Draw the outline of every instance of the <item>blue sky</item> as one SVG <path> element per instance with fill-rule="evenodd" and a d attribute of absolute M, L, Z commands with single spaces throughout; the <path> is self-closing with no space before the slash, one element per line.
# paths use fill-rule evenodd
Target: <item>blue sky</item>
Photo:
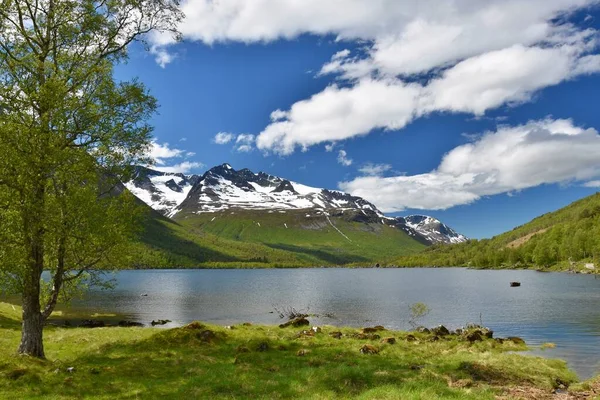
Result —
<path fill-rule="evenodd" d="M 130 48 L 130 61 L 116 70 L 118 79 L 140 78 L 160 102 L 159 114 L 153 118 L 156 140 L 153 155 L 159 160 L 158 168 L 195 174 L 227 161 L 236 169 L 247 168 L 263 171 L 313 186 L 341 189 L 366 198 L 391 215 L 419 213 L 435 216 L 465 235 L 476 238 L 491 237 L 597 191 L 600 183 L 600 115 L 597 97 L 600 86 L 600 58 L 597 45 L 600 9 L 593 0 L 451 1 L 442 6 L 408 1 L 401 6 L 390 0 L 346 0 L 343 12 L 334 1 L 307 0 L 300 5 L 292 0 L 224 0 L 214 4 L 205 0 L 191 0 L 181 3 L 187 18 L 181 27 L 184 43 L 173 43 L 167 36 L 153 35 L 150 53 L 137 46 Z"/>

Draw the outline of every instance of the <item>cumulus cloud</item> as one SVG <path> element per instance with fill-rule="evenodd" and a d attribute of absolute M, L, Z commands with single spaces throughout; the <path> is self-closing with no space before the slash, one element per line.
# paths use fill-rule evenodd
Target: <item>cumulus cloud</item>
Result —
<path fill-rule="evenodd" d="M 595 184 L 594 179 L 600 178 L 600 164 L 597 159 L 600 152 L 600 136 L 596 130 L 578 127 L 570 120 L 559 120 L 545 119 L 514 127 L 501 126 L 494 132 L 486 132 L 477 141 L 456 147 L 445 155 L 436 169 L 428 173 L 409 176 L 381 177 L 377 176 L 359 177 L 351 181 L 339 183 L 342 190 L 367 199 L 386 212 L 401 211 L 407 208 L 437 210 L 470 203 L 484 196 L 511 192 L 546 184 L 576 182 L 584 182 L 587 186 Z"/>
<path fill-rule="evenodd" d="M 235 146 L 235 150 L 239 152 L 249 152 L 253 150 L 253 146 L 255 141 L 255 136 L 251 134 L 241 134 L 237 136 Z"/>
<path fill-rule="evenodd" d="M 596 181 L 591 181 L 584 183 L 583 187 L 596 188 L 600 188 L 600 180 L 594 180 Z"/>
<path fill-rule="evenodd" d="M 195 156 L 195 153 L 171 147 L 168 143 L 161 144 L 154 140 L 151 144 L 149 151 L 148 157 L 153 160 L 154 164 L 150 167 L 158 171 L 167 172 L 185 173 L 196 168 L 202 168 L 204 165 L 198 162 L 186 161 L 173 165 L 166 165 L 173 162 L 174 159 L 189 158 Z"/>
<path fill-rule="evenodd" d="M 362 175 L 371 176 L 380 176 L 391 169 L 393 167 L 389 164 L 382 163 L 378 164 L 371 163 L 367 163 L 360 167 L 359 171 Z"/>
<path fill-rule="evenodd" d="M 339 150 L 337 159 L 338 163 L 346 167 L 352 165 L 353 161 L 352 159 L 348 158 L 347 152 L 344 150 Z"/>
<path fill-rule="evenodd" d="M 234 139 L 235 135 L 231 133 L 225 132 L 218 132 L 213 139 L 213 142 L 217 144 L 222 145 L 226 144 L 230 142 Z"/>
<path fill-rule="evenodd" d="M 363 44 L 361 49 L 352 52 L 346 49 L 333 54 L 329 62 L 322 66 L 319 74 L 334 74 L 339 82 L 293 105 L 287 110 L 276 109 L 271 114 L 271 123 L 256 136 L 256 145 L 259 149 L 287 155 L 298 149 L 304 150 L 318 143 L 339 141 L 366 134 L 376 129 L 399 130 L 414 119 L 436 112 L 463 112 L 481 116 L 489 110 L 506 104 L 516 105 L 530 100 L 537 91 L 570 79 L 600 71 L 600 56 L 597 52 L 598 33 L 588 21 L 578 25 L 568 19 L 570 15 L 597 4 L 597 0 L 456 0 L 445 2 L 428 2 L 421 0 L 345 0 L 340 13 L 340 2 L 335 0 L 219 0 L 184 0 L 181 7 L 187 17 L 179 28 L 185 39 L 209 44 L 230 42 L 263 43 L 283 39 L 292 39 L 304 34 L 333 35 L 340 41 Z M 169 35 L 152 34 L 153 49 L 162 65 L 169 61 L 168 49 L 174 42 Z"/>
<path fill-rule="evenodd" d="M 149 154 L 149 157 L 153 159 L 156 164 L 161 165 L 165 163 L 165 159 L 180 157 L 184 154 L 184 151 L 179 149 L 171 148 L 168 143 L 161 144 L 156 141 L 152 141 Z"/>
<path fill-rule="evenodd" d="M 184 162 L 177 164 L 169 166 L 156 166 L 152 168 L 156 170 L 162 172 L 173 173 L 187 173 L 195 169 L 202 168 L 206 165 L 199 162 L 192 162 L 184 161 Z"/>

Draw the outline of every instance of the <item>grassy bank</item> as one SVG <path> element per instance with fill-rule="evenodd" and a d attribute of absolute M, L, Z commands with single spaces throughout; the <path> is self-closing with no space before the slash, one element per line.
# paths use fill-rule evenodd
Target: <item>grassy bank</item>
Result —
<path fill-rule="evenodd" d="M 397 332 L 384 330 L 374 333 L 381 338 L 360 337 L 358 329 L 323 327 L 320 333 L 299 335 L 302 330 L 311 327 L 239 326 L 232 329 L 198 323 L 185 327 L 167 330 L 147 328 L 103 328 L 93 329 L 48 327 L 45 332 L 47 362 L 14 355 L 20 333 L 19 310 L 9 305 L 0 303 L 0 399 L 60 399 L 83 398 L 105 399 L 200 398 L 310 398 L 415 399 L 490 399 L 508 395 L 513 391 L 532 390 L 548 394 L 555 388 L 572 383 L 577 379 L 562 361 L 520 356 L 511 351 L 526 349 L 510 341 L 500 343 L 490 338 L 472 343 L 462 336 L 452 335 L 433 340 L 434 334 Z M 379 354 L 362 354 L 359 350 L 367 344 L 373 346 Z M 396 344 L 382 343 L 382 338 L 394 337 Z M 339 340 L 330 335 L 339 330 L 343 335 Z"/>

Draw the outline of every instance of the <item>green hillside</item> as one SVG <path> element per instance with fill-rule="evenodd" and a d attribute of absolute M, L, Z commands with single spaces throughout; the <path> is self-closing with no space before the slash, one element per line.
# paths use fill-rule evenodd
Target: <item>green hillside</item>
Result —
<path fill-rule="evenodd" d="M 379 224 L 353 222 L 350 215 L 331 216 L 329 221 L 324 215 L 307 217 L 306 210 L 285 212 L 243 211 L 180 215 L 173 221 L 153 213 L 146 222 L 140 243 L 136 244 L 134 266 L 140 268 L 215 267 L 249 268 L 256 267 L 281 267 L 345 265 L 349 264 L 366 265 L 389 263 L 400 256 L 418 252 L 426 247 L 400 230 Z"/>
<path fill-rule="evenodd" d="M 545 214 L 524 225 L 490 239 L 472 240 L 466 243 L 447 246 L 434 246 L 417 255 L 398 258 L 397 263 L 404 266 L 466 266 L 482 268 L 529 268 L 567 270 L 581 270 L 584 263 L 600 263 L 600 192 L 576 202 L 554 212 Z"/>

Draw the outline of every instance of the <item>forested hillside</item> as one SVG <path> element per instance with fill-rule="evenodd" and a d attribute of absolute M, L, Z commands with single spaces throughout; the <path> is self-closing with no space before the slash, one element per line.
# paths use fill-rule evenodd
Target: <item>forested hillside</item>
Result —
<path fill-rule="evenodd" d="M 467 266 L 481 268 L 523 268 L 530 267 L 544 269 L 581 269 L 584 262 L 600 263 L 600 192 L 573 203 L 557 211 L 540 216 L 528 223 L 491 239 L 471 240 L 462 244 L 433 246 L 416 255 L 402 257 L 396 262 L 403 266 Z"/>

